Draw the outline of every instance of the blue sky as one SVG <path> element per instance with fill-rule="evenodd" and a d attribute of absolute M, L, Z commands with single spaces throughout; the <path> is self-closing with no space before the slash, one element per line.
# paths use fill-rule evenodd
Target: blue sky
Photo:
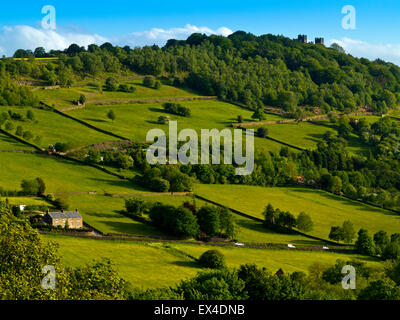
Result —
<path fill-rule="evenodd" d="M 185 1 L 177 0 L 161 1 L 157 0 L 139 1 L 134 0 L 92 1 L 77 0 L 61 1 L 57 0 L 31 1 L 5 1 L 0 12 L 0 52 L 10 54 L 18 46 L 26 44 L 26 49 L 38 43 L 60 47 L 74 41 L 86 46 L 88 41 L 102 42 L 106 40 L 122 46 L 125 42 L 132 46 L 156 43 L 162 45 L 168 37 L 184 38 L 194 30 L 204 31 L 210 33 L 228 34 L 227 29 L 232 31 L 243 30 L 259 35 L 267 33 L 280 34 L 293 38 L 300 33 L 307 34 L 312 41 L 316 35 L 324 37 L 328 43 L 335 41 L 343 45 L 347 51 L 358 56 L 363 55 L 370 58 L 381 57 L 400 64 L 400 41 L 396 38 L 400 27 L 400 1 L 392 0 L 356 0 L 344 1 L 322 0 L 289 1 L 281 0 L 221 0 Z M 41 28 L 40 22 L 43 17 L 41 10 L 44 5 L 52 5 L 56 8 L 57 30 L 50 34 L 45 32 Z M 343 15 L 340 11 L 344 5 L 353 5 L 356 10 L 356 30 L 344 30 L 341 25 Z M 157 27 L 156 32 L 150 32 Z"/>

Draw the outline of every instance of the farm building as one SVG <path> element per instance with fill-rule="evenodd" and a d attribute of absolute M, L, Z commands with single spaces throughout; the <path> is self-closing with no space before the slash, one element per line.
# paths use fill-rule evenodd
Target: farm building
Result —
<path fill-rule="evenodd" d="M 60 212 L 47 212 L 45 216 L 45 221 L 49 224 L 56 227 L 58 226 L 65 227 L 66 224 L 68 224 L 68 227 L 72 229 L 79 229 L 83 227 L 83 219 L 81 215 L 79 214 L 78 210 L 74 211 L 65 211 L 61 210 Z"/>

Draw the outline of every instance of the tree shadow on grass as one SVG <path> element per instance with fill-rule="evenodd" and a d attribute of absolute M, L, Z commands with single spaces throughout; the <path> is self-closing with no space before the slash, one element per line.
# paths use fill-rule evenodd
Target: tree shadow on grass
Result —
<path fill-rule="evenodd" d="M 117 233 L 137 235 L 150 236 L 159 236 L 162 235 L 158 233 L 158 230 L 153 227 L 143 223 L 137 222 L 132 220 L 132 222 L 121 222 L 115 221 L 103 220 L 99 222 L 107 226 L 112 229 L 112 233 Z"/>
<path fill-rule="evenodd" d="M 103 119 L 89 118 L 88 118 L 84 118 L 84 120 L 89 121 L 101 123 L 109 122 L 111 122 Z"/>
<path fill-rule="evenodd" d="M 170 114 L 167 111 L 162 108 L 150 107 L 147 109 L 152 112 L 162 113 L 165 114 Z"/>
<path fill-rule="evenodd" d="M 93 181 L 100 182 L 103 184 L 102 189 L 104 189 L 103 187 L 111 186 L 127 188 L 127 189 L 132 188 L 132 189 L 133 190 L 129 191 L 128 190 L 124 191 L 112 192 L 110 193 L 115 193 L 122 192 L 122 194 L 127 193 L 126 191 L 128 191 L 130 193 L 138 193 L 138 191 L 142 191 L 144 192 L 148 191 L 148 190 L 144 188 L 134 184 L 134 183 L 128 180 L 116 180 L 118 179 L 116 176 L 115 180 L 110 179 L 92 178 L 87 178 Z"/>
<path fill-rule="evenodd" d="M 173 262 L 170 263 L 177 266 L 188 268 L 201 269 L 202 269 L 198 262 L 194 261 L 175 261 Z"/>

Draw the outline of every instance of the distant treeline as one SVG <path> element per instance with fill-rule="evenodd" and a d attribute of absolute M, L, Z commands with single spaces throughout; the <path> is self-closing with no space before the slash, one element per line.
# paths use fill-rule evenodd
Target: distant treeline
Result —
<path fill-rule="evenodd" d="M 281 107 L 288 111 L 293 111 L 299 106 L 319 107 L 326 112 L 333 110 L 348 111 L 367 105 L 371 107 L 377 112 L 384 113 L 399 102 L 400 67 L 380 60 L 370 61 L 364 58 L 359 59 L 345 53 L 338 44 L 328 48 L 322 45 L 306 44 L 281 36 L 268 35 L 257 36 L 242 31 L 238 31 L 227 37 L 212 35 L 192 34 L 186 41 L 169 40 L 163 48 L 156 46 L 148 46 L 132 49 L 128 45 L 122 48 L 106 43 L 100 46 L 92 44 L 86 48 L 73 44 L 64 51 L 52 50 L 48 53 L 42 48 L 38 48 L 33 52 L 25 50 L 17 50 L 14 57 L 29 57 L 33 59 L 23 60 L 3 59 L 2 64 L 11 75 L 24 74 L 54 83 L 64 84 L 72 82 L 75 74 L 96 76 L 104 72 L 131 71 L 142 74 L 164 77 L 174 86 L 185 85 L 206 95 L 216 95 L 221 98 L 243 103 L 251 107 L 266 105 Z M 34 61 L 33 57 L 47 57 L 54 56 L 60 59 L 52 61 Z"/>

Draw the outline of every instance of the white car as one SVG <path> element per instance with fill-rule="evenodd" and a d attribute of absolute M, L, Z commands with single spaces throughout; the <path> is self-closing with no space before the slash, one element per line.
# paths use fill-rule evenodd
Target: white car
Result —
<path fill-rule="evenodd" d="M 329 248 L 325 246 L 323 246 L 322 249 L 325 250 L 329 250 Z"/>
<path fill-rule="evenodd" d="M 237 246 L 244 246 L 244 244 L 239 242 L 238 242 L 233 245 Z"/>
<path fill-rule="evenodd" d="M 294 245 L 290 244 L 288 244 L 287 247 L 290 248 L 296 248 Z"/>

